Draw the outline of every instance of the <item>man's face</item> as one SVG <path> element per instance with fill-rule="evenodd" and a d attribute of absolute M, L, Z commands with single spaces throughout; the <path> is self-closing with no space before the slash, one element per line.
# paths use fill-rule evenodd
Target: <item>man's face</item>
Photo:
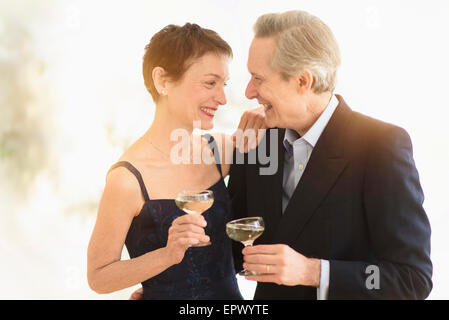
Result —
<path fill-rule="evenodd" d="M 275 37 L 267 38 L 254 38 L 250 47 L 247 66 L 252 78 L 248 83 L 245 94 L 248 99 L 257 99 L 258 103 L 264 105 L 266 117 L 266 125 L 269 127 L 294 128 L 292 121 L 292 117 L 297 119 L 301 114 L 301 109 L 306 106 L 301 106 L 301 98 L 298 89 L 298 83 L 295 77 L 291 77 L 289 80 L 285 80 L 279 72 L 271 66 L 271 59 L 273 55 L 276 44 Z"/>

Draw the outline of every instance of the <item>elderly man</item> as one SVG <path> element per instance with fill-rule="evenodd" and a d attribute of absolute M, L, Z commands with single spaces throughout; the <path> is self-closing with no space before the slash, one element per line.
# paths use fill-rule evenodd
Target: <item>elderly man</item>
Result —
<path fill-rule="evenodd" d="M 245 92 L 248 99 L 255 99 L 265 107 L 266 125 L 271 128 L 265 136 L 268 144 L 277 144 L 278 167 L 275 175 L 262 175 L 260 169 L 264 165 L 259 162 L 232 165 L 229 186 L 236 218 L 246 216 L 262 216 L 265 221 L 265 232 L 252 247 L 243 248 L 243 268 L 259 273 L 246 279 L 258 281 L 254 299 L 425 299 L 431 291 L 430 225 L 422 205 L 424 197 L 413 158 L 411 141 L 406 131 L 396 126 L 373 119 L 351 110 L 341 96 L 333 94 L 340 57 L 339 49 L 331 30 L 318 18 L 302 11 L 291 11 L 280 14 L 267 14 L 260 17 L 254 26 L 255 36 L 250 47 L 247 67 L 252 77 Z"/>

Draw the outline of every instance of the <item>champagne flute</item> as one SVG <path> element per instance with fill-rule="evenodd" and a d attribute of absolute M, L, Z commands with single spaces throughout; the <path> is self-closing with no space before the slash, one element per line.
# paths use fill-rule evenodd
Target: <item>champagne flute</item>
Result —
<path fill-rule="evenodd" d="M 207 210 L 212 206 L 214 202 L 214 198 L 213 191 L 207 190 L 198 191 L 194 191 L 184 190 L 178 194 L 175 200 L 176 205 L 182 210 L 188 214 L 197 215 L 201 214 Z M 210 240 L 209 242 L 204 243 L 200 243 L 191 246 L 198 247 L 207 246 L 211 244 Z"/>
<path fill-rule="evenodd" d="M 231 221 L 226 224 L 226 232 L 229 237 L 234 240 L 241 242 L 245 246 L 252 246 L 254 241 L 264 232 L 264 221 L 262 217 L 249 217 Z M 257 273 L 251 271 L 243 270 L 238 273 L 244 276 L 257 275 Z"/>

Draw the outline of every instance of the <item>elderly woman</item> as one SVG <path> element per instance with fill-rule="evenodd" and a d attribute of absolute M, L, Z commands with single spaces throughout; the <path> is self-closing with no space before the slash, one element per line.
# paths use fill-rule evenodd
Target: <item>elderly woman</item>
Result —
<path fill-rule="evenodd" d="M 230 166 L 223 159 L 224 143 L 218 148 L 213 137 L 196 137 L 202 150 L 213 150 L 216 161 L 195 163 L 191 161 L 174 162 L 172 151 L 176 144 L 170 138 L 173 131 L 181 129 L 195 141 L 193 134 L 194 124 L 199 122 L 204 130 L 213 128 L 214 115 L 219 107 L 226 104 L 224 89 L 228 76 L 227 62 L 233 55 L 230 47 L 216 32 L 188 23 L 183 26 L 169 25 L 154 35 L 146 48 L 143 64 L 143 73 L 146 87 L 155 101 L 156 109 L 154 120 L 145 134 L 127 149 L 108 173 L 105 188 L 99 207 L 97 219 L 88 250 L 88 281 L 91 288 L 98 293 L 109 293 L 142 283 L 144 299 L 242 299 L 236 281 L 230 241 L 225 234 L 225 223 L 231 219 L 230 200 L 223 179 L 228 174 Z M 213 191 L 215 200 L 211 208 L 203 215 L 187 215 L 175 205 L 175 198 L 181 190 L 207 190 Z M 257 112 L 253 118 L 247 113 L 245 122 L 257 129 L 263 125 Z M 122 262 L 121 253 L 125 243 L 131 259 Z M 211 245 L 200 247 L 194 245 L 211 241 Z M 188 158 L 192 159 L 191 148 L 187 148 Z"/>

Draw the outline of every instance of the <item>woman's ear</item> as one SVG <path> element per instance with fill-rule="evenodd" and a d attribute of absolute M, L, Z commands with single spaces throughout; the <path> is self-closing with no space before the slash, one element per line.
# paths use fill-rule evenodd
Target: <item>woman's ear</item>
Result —
<path fill-rule="evenodd" d="M 161 67 L 155 67 L 152 72 L 152 76 L 154 85 L 158 93 L 158 94 L 163 96 L 167 94 L 167 87 L 166 89 L 167 83 L 167 79 L 165 70 Z"/>
<path fill-rule="evenodd" d="M 305 93 L 311 90 L 314 81 L 313 76 L 309 69 L 303 68 L 300 72 L 296 77 L 297 87 L 299 93 Z"/>

